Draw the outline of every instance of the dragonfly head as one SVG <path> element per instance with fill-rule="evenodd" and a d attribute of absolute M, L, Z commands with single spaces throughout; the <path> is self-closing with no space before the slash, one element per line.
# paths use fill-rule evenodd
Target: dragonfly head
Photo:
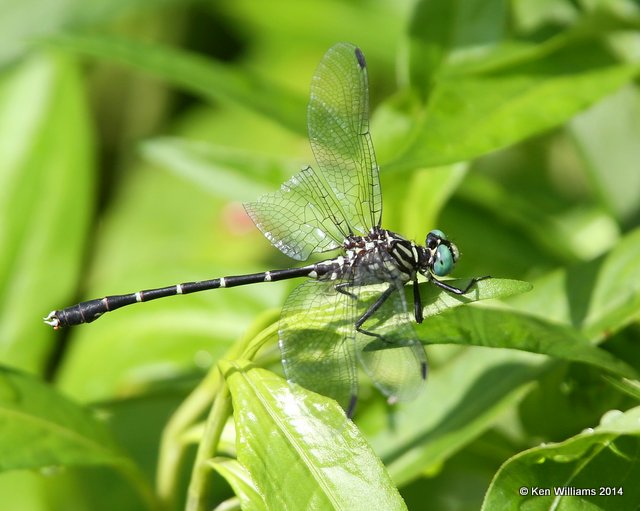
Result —
<path fill-rule="evenodd" d="M 439 230 L 431 230 L 426 237 L 425 245 L 426 251 L 429 257 L 425 269 L 434 275 L 440 277 L 448 275 L 453 269 L 459 258 L 459 251 L 455 244 L 449 241 L 444 233 Z"/>

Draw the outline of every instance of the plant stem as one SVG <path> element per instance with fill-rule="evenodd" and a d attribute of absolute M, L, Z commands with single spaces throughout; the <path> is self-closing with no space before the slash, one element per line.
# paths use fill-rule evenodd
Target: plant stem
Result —
<path fill-rule="evenodd" d="M 221 383 L 212 408 L 207 420 L 203 437 L 198 449 L 190 483 L 188 491 L 186 511 L 206 511 L 208 507 L 208 497 L 210 488 L 211 478 L 209 473 L 211 468 L 207 461 L 215 456 L 217 446 L 225 424 L 231 413 L 231 402 L 228 388 L 218 370 L 217 373 L 221 378 Z M 252 360 L 268 339 L 274 335 L 277 330 L 277 324 L 272 324 L 253 338 L 247 337 L 237 345 L 238 350 L 232 350 L 240 355 L 235 358 Z"/>
<path fill-rule="evenodd" d="M 200 419 L 216 396 L 225 391 L 225 386 L 217 366 L 213 366 L 205 377 L 179 407 L 169 420 L 162 434 L 156 482 L 156 487 L 159 498 L 166 508 L 175 509 L 178 490 L 178 476 L 184 463 L 188 444 L 183 438 L 184 432 Z M 269 312 L 260 317 L 252 330 L 237 343 L 230 348 L 223 358 L 233 360 L 239 358 L 247 358 L 252 359 L 265 342 L 277 332 L 277 322 L 274 323 L 274 312 Z M 207 420 L 203 441 L 211 431 L 208 421 L 212 420 L 213 408 Z M 217 438 L 214 446 L 211 442 L 206 443 L 211 458 L 217 445 Z M 198 461 L 193 472 L 194 476 L 197 471 Z M 202 449 L 198 449 L 199 456 Z M 252 335 L 257 331 L 257 335 Z"/>
<path fill-rule="evenodd" d="M 170 419 L 163 432 L 161 441 L 156 482 L 156 486 L 159 497 L 168 508 L 174 508 L 177 495 L 177 487 L 178 480 L 176 476 L 183 464 L 186 452 L 185 444 L 181 439 L 182 434 L 202 415 L 218 391 L 221 384 L 221 376 L 215 365 L 200 383 L 180 406 Z"/>
<path fill-rule="evenodd" d="M 227 385 L 223 383 L 215 399 L 207 421 L 203 438 L 199 446 L 188 491 L 186 509 L 188 511 L 204 511 L 208 509 L 207 498 L 210 488 L 209 466 L 207 462 L 215 451 L 227 419 L 231 412 L 231 403 Z"/>

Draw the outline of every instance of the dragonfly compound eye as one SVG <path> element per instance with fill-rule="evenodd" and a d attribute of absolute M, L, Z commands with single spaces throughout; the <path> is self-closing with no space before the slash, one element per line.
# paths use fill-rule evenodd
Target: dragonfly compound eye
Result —
<path fill-rule="evenodd" d="M 446 245 L 442 244 L 437 247 L 435 258 L 435 261 L 433 265 L 433 273 L 438 276 L 445 276 L 449 274 L 452 270 L 454 265 L 454 256 L 451 249 Z"/>
<path fill-rule="evenodd" d="M 428 234 L 426 238 L 425 245 L 426 246 L 431 249 L 435 248 L 441 240 L 447 240 L 447 238 L 443 231 L 437 229 L 431 230 Z"/>

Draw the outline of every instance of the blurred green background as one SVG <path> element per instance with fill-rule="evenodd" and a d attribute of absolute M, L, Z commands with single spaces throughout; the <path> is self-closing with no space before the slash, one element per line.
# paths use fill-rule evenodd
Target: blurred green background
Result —
<path fill-rule="evenodd" d="M 640 223 L 639 2 L 582 0 L 446 1 L 241 1 L 93 0 L 0 2 L 0 363 L 36 376 L 74 400 L 99 410 L 118 442 L 152 482 L 161 430 L 172 412 L 214 363 L 260 316 L 276 312 L 294 283 L 275 283 L 167 299 L 128 308 L 88 326 L 53 333 L 38 320 L 49 312 L 86 299 L 183 282 L 290 266 L 292 262 L 272 247 L 244 214 L 241 203 L 269 191 L 313 159 L 306 135 L 306 104 L 311 77 L 324 52 L 338 40 L 356 43 L 366 55 L 369 71 L 373 139 L 381 169 L 384 226 L 419 242 L 432 227 L 446 231 L 463 252 L 455 277 L 484 275 L 533 281 L 534 293 L 511 302 L 532 315 L 579 327 L 616 300 L 624 304 L 605 347 L 638 369 L 638 279 L 633 256 L 616 281 L 618 292 L 601 299 L 589 293 L 597 286 L 597 261 L 635 233 Z M 488 402 L 486 416 L 467 418 L 475 428 L 458 443 L 402 477 L 393 471 L 409 509 L 477 509 L 495 471 L 505 459 L 540 440 L 560 440 L 596 423 L 605 410 L 638 402 L 603 383 L 595 368 L 565 363 L 544 371 L 537 384 L 538 365 L 517 384 L 507 382 L 500 401 Z M 55 468 L 36 470 L 7 470 L 0 475 L 1 509 L 138 509 L 144 506 L 124 479 L 107 468 Z M 505 355 L 445 346 L 426 348 L 435 369 L 463 356 L 471 363 Z M 384 460 L 385 438 L 380 425 L 380 401 L 371 397 L 370 420 L 365 406 L 361 425 Z M 232 494 L 220 480 L 216 503 Z M 429 400 L 446 399 L 435 382 Z M 550 409 L 557 417 L 552 425 L 543 420 Z"/>

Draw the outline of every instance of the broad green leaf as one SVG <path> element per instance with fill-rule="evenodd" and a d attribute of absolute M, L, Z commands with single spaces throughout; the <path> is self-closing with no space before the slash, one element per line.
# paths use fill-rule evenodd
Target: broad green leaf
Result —
<path fill-rule="evenodd" d="M 419 284 L 423 307 L 423 313 L 425 318 L 442 312 L 451 308 L 481 300 L 494 299 L 499 299 L 528 292 L 532 289 L 532 285 L 527 282 L 509 279 L 489 278 L 476 283 L 466 295 L 455 295 L 442 290 L 429 282 Z M 470 279 L 454 279 L 445 281 L 449 285 L 460 288 L 465 288 Z"/>
<path fill-rule="evenodd" d="M 101 482 L 98 486 L 104 490 L 108 481 L 122 485 L 122 479 L 134 490 L 149 509 L 158 509 L 158 502 L 148 482 L 134 463 L 116 443 L 106 425 L 88 410 L 73 402 L 32 376 L 7 368 L 0 367 L 0 467 L 0 471 L 23 469 L 38 469 L 42 475 L 53 475 L 62 467 L 91 467 L 104 469 L 102 473 L 95 471 Z M 62 479 L 56 479 L 50 491 L 48 502 L 57 498 L 64 499 L 66 506 L 70 495 L 74 495 L 74 477 L 71 471 L 67 471 Z M 83 473 L 91 481 L 91 472 Z M 63 488 L 70 483 L 72 488 Z M 27 484 L 33 481 L 23 480 Z M 112 503 L 118 500 L 115 496 Z"/>
<path fill-rule="evenodd" d="M 493 425 L 498 417 L 519 402 L 534 380 L 543 372 L 545 359 L 539 355 L 513 350 L 474 348 L 467 349 L 453 357 L 444 364 L 430 370 L 424 392 L 415 400 L 394 406 L 392 420 L 370 436 L 370 442 L 387 467 L 396 484 L 402 485 L 414 479 L 421 474 L 437 471 L 443 462 Z M 446 347 L 434 346 L 427 348 L 428 359 Z"/>
<path fill-rule="evenodd" d="M 640 303 L 640 267 L 637 263 L 637 255 L 640 251 L 640 228 L 628 233 L 606 256 L 571 267 L 567 270 L 554 271 L 535 282 L 534 291 L 526 295 L 511 298 L 509 303 L 519 309 L 554 322 L 569 324 L 580 329 L 591 340 L 603 340 L 639 317 Z"/>
<path fill-rule="evenodd" d="M 339 41 L 351 42 L 361 47 L 368 59 L 375 56 L 391 62 L 396 56 L 396 44 L 406 27 L 407 12 L 410 8 L 410 2 L 380 2 L 367 0 L 363 2 L 340 2 L 321 0 L 307 0 L 303 2 L 295 0 L 272 0 L 269 4 L 268 13 L 263 9 L 257 9 L 254 0 L 238 0 L 225 5 L 233 19 L 242 19 L 251 30 L 250 39 L 256 50 L 264 54 L 279 55 L 290 53 L 294 46 L 297 52 L 304 51 L 306 47 L 312 47 L 319 57 L 323 51 Z"/>
<path fill-rule="evenodd" d="M 475 58 L 486 53 L 504 37 L 507 12 L 506 4 L 499 0 L 486 1 L 480 0 L 467 1 L 429 0 L 422 0 L 415 5 L 409 25 L 410 71 L 411 80 L 415 87 L 425 90 L 431 84 L 433 77 L 441 66 L 445 66 L 450 62 L 471 56 Z"/>
<path fill-rule="evenodd" d="M 620 379 L 612 377 L 605 376 L 606 381 L 621 392 L 626 394 L 639 401 L 640 401 L 640 381 L 636 380 L 632 380 L 624 378 Z"/>
<path fill-rule="evenodd" d="M 34 371 L 40 370 L 51 347 L 52 334 L 39 322 L 57 303 L 68 299 L 73 293 L 81 264 L 87 227 L 91 217 L 94 173 L 93 156 L 93 138 L 82 80 L 73 61 L 54 55 L 38 54 L 20 64 L 0 78 L 0 152 L 3 162 L 0 166 L 0 308 L 0 359 L 15 366 Z"/>
<path fill-rule="evenodd" d="M 394 170 L 432 166 L 470 159 L 517 142 L 565 122 L 578 112 L 618 89 L 636 75 L 640 69 L 638 64 L 614 64 L 596 44 L 571 47 L 533 61 L 482 74 L 443 77 L 435 85 L 419 124 L 406 144 L 404 151 L 388 168 Z"/>
<path fill-rule="evenodd" d="M 41 468 L 53 466 L 105 464 L 121 464 L 127 461 L 114 442 L 105 426 L 86 410 L 65 398 L 33 377 L 9 369 L 3 368 L 0 372 L 0 450 L 3 454 L 0 458 L 0 470 L 24 468 Z"/>
<path fill-rule="evenodd" d="M 147 159 L 208 190 L 211 194 L 232 200 L 253 200 L 261 194 L 270 191 L 288 178 L 294 169 L 300 168 L 301 164 L 292 160 L 277 159 L 268 156 L 206 143 L 170 137 L 163 137 L 144 142 L 141 147 L 142 153 Z"/>
<path fill-rule="evenodd" d="M 637 376 L 633 368 L 609 353 L 591 344 L 589 339 L 574 329 L 563 325 L 552 323 L 514 311 L 488 308 L 470 307 L 459 307 L 442 313 L 417 326 L 418 336 L 436 344 L 445 343 L 515 349 L 532 352 L 570 361 L 590 364 L 623 377 L 633 377 Z"/>
<path fill-rule="evenodd" d="M 67 0 L 59 2 L 51 2 L 47 0 L 32 0 L 17 2 L 9 0 L 2 3 L 0 21 L 0 66 L 4 67 L 9 62 L 26 53 L 32 45 L 33 39 L 74 27 L 93 25 L 97 22 L 106 23 L 110 20 L 119 16 L 124 11 L 130 12 L 136 8 L 147 7 L 153 3 L 166 5 L 171 2 L 167 0 L 152 1 L 146 0 L 94 0 L 90 2 L 79 0 Z M 33 19 L 38 19 L 39 23 L 34 23 Z M 179 3 L 175 0 L 171 3 Z"/>
<path fill-rule="evenodd" d="M 569 129 L 595 185 L 595 190 L 608 210 L 616 217 L 624 222 L 640 212 L 640 174 L 637 164 L 640 160 L 640 95 L 637 87 L 629 85 L 571 121 Z"/>
<path fill-rule="evenodd" d="M 233 489 L 235 494 L 240 501 L 242 510 L 247 511 L 259 511 L 266 510 L 264 500 L 255 486 L 248 471 L 236 460 L 224 458 L 215 458 L 208 461 L 211 467 L 223 476 Z"/>
<path fill-rule="evenodd" d="M 354 425 L 346 418 L 342 409 L 334 402 L 292 385 L 270 372 L 240 361 L 220 363 L 231 392 L 237 435 L 238 461 L 247 469 L 258 491 L 265 499 L 266 508 L 275 510 L 300 509 L 320 509 L 379 510 L 407 509 L 381 463 Z"/>
<path fill-rule="evenodd" d="M 417 401 L 402 404 L 394 415 L 395 430 L 380 431 L 371 439 L 375 448 L 387 465 L 395 481 L 400 484 L 413 479 L 422 471 L 436 469 L 438 465 L 489 427 L 500 413 L 520 400 L 533 380 L 543 374 L 546 366 L 543 358 L 520 352 L 495 349 L 505 347 L 545 354 L 562 359 L 585 362 L 617 374 L 636 374 L 629 366 L 606 352 L 591 345 L 586 337 L 569 328 L 532 317 L 501 310 L 470 307 L 444 308 L 435 307 L 423 324 L 416 326 L 419 336 L 435 343 L 451 341 L 456 343 L 480 346 L 493 346 L 491 350 L 472 349 L 430 372 L 425 392 Z M 443 292 L 437 299 L 452 300 L 457 299 Z M 490 285 L 493 279 L 477 283 L 480 289 L 483 284 Z"/>
<path fill-rule="evenodd" d="M 571 298 L 574 304 L 585 304 L 586 312 L 582 320 L 582 328 L 588 337 L 599 340 L 605 339 L 631 322 L 640 318 L 640 269 L 636 259 L 640 249 L 640 227 L 623 237 L 612 251 L 589 268 L 596 273 L 592 274 L 585 270 L 581 277 L 576 274 L 570 276 L 575 284 Z M 585 293 L 580 301 L 579 293 Z"/>
<path fill-rule="evenodd" d="M 429 231 L 438 225 L 438 221 L 441 210 L 467 174 L 468 166 L 464 164 L 456 164 L 452 165 L 418 170 L 411 175 L 411 182 L 407 189 L 407 183 L 401 181 L 401 194 L 404 195 L 402 202 L 403 206 L 400 210 L 403 218 L 401 225 L 403 234 L 411 239 L 424 239 Z M 421 204 L 421 215 L 415 215 L 415 204 Z M 385 215 L 385 226 L 387 219 Z"/>
<path fill-rule="evenodd" d="M 53 37 L 46 40 L 47 44 L 81 54 L 115 61 L 149 73 L 187 91 L 196 94 L 206 100 L 211 100 L 235 104 L 264 115 L 299 133 L 306 133 L 306 100 L 246 71 L 242 71 L 196 54 L 164 46 L 150 44 L 128 39 L 109 36 L 68 34 Z"/>
<path fill-rule="evenodd" d="M 498 183 L 478 173 L 470 172 L 456 192 L 456 196 L 479 206 L 486 212 L 491 212 L 499 219 L 507 221 L 517 227 L 520 232 L 526 235 L 539 247 L 555 257 L 558 262 L 567 263 L 589 260 L 606 252 L 615 244 L 619 236 L 619 227 L 611 217 L 602 207 L 591 207 L 571 208 L 564 214 L 545 214 L 536 201 L 525 195 L 515 194 Z M 593 239 L 598 239 L 599 243 L 593 243 Z"/>
<path fill-rule="evenodd" d="M 486 494 L 482 509 L 487 511 L 497 509 L 523 509 L 540 510 L 557 509 L 561 510 L 588 509 L 635 510 L 640 499 L 640 487 L 637 483 L 640 477 L 640 408 L 634 408 L 626 412 L 610 411 L 602 419 L 600 425 L 559 443 L 545 444 L 520 453 L 510 459 L 500 468 Z"/>
<path fill-rule="evenodd" d="M 513 15 L 518 19 L 514 24 L 519 26 L 514 38 L 503 40 L 500 44 L 492 48 L 490 53 L 470 53 L 469 58 L 454 63 L 444 70 L 448 73 L 466 73 L 493 70 L 542 58 L 554 52 L 585 41 L 597 40 L 620 31 L 633 31 L 640 28 L 640 13 L 631 9 L 613 7 L 614 3 L 599 2 L 580 12 L 568 2 L 561 0 L 537 0 L 533 2 L 521 1 L 513 5 Z M 540 35 L 544 38 L 541 42 Z"/>

